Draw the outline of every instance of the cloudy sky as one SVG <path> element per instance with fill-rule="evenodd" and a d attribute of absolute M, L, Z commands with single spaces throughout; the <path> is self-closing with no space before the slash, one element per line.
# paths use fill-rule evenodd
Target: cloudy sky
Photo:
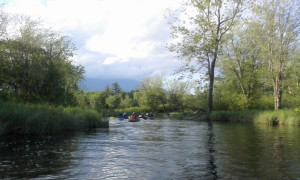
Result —
<path fill-rule="evenodd" d="M 25 14 L 33 17 L 42 19 L 45 23 L 57 30 L 64 33 L 70 34 L 72 40 L 78 49 L 76 57 L 76 62 L 84 66 L 86 71 L 86 78 L 109 79 L 132 79 L 139 80 L 147 76 L 157 75 L 161 74 L 168 75 L 172 74 L 180 64 L 180 61 L 165 48 L 166 42 L 168 42 L 170 30 L 165 17 L 167 8 L 176 9 L 180 6 L 177 0 L 5 0 L 0 3 L 6 3 L 6 11 L 19 14 Z"/>

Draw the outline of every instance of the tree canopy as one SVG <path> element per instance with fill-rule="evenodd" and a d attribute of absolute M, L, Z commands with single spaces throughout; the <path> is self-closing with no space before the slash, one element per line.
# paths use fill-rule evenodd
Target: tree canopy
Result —
<path fill-rule="evenodd" d="M 84 77 L 84 67 L 74 64 L 72 58 L 76 49 L 67 36 L 48 28 L 44 28 L 42 22 L 34 20 L 27 16 L 11 15 L 1 12 L 0 56 L 0 85 L 1 93 L 6 95 L 13 96 L 25 102 L 30 101 L 44 101 L 56 104 L 73 105 L 77 104 L 76 95 L 79 90 L 78 84 Z"/>
<path fill-rule="evenodd" d="M 273 0 L 253 1 L 237 1 L 209 0 L 205 1 L 197 0 L 188 0 L 183 10 L 173 14 L 170 21 L 172 32 L 171 36 L 173 40 L 169 45 L 169 49 L 183 59 L 182 67 L 178 72 L 203 73 L 207 75 L 207 80 L 208 108 L 207 112 L 210 113 L 213 107 L 216 109 L 243 109 L 268 107 L 270 106 L 261 102 L 267 98 L 269 103 L 270 96 L 273 96 L 274 108 L 275 110 L 283 108 L 282 99 L 292 94 L 291 87 L 297 87 L 298 75 L 289 71 L 296 72 L 296 68 L 299 61 L 299 37 L 300 23 L 299 2 L 294 0 L 288 1 Z M 213 106 L 213 100 L 218 100 L 217 104 Z M 289 94 L 283 93 L 288 88 Z M 296 82 L 290 81 L 292 76 Z M 285 83 L 295 84 L 293 86 Z"/>

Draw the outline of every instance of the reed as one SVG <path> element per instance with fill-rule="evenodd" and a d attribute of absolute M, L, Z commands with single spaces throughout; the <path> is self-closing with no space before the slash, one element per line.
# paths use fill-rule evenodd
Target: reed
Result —
<path fill-rule="evenodd" d="M 109 124 L 108 121 L 103 119 L 102 115 L 92 110 L 77 108 L 73 108 L 69 107 L 65 108 L 61 106 L 55 107 L 50 105 L 42 104 L 37 105 L 33 104 L 23 104 L 11 102 L 0 102 L 0 134 L 18 133 L 21 134 L 54 134 L 63 132 L 68 131 L 73 131 L 86 128 L 108 128 Z"/>
<path fill-rule="evenodd" d="M 279 125 L 300 125 L 300 113 L 294 110 L 288 109 L 284 110 L 270 111 L 255 110 L 235 111 L 222 111 L 214 112 L 210 115 L 210 119 L 214 121 L 220 121 L 241 122 L 245 122 L 257 124 Z"/>

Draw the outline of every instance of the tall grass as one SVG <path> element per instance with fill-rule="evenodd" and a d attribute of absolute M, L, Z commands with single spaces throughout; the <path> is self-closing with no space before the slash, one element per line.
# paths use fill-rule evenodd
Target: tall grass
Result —
<path fill-rule="evenodd" d="M 221 121 L 240 122 L 247 122 L 257 124 L 281 125 L 300 125 L 300 113 L 293 110 L 283 110 L 271 111 L 251 110 L 247 110 L 243 111 L 222 111 L 214 112 L 210 115 L 210 119 L 214 120 L 215 121 Z"/>
<path fill-rule="evenodd" d="M 170 117 L 171 119 L 186 120 L 203 121 L 204 121 L 208 120 L 208 116 L 204 113 L 199 113 L 201 114 L 197 113 L 198 114 L 193 113 L 193 111 L 186 111 L 182 112 L 171 112 L 170 115 L 171 115 Z"/>
<path fill-rule="evenodd" d="M 12 133 L 29 134 L 51 134 L 60 133 L 66 131 L 72 131 L 87 128 L 94 128 L 98 127 L 103 128 L 108 128 L 109 125 L 107 120 L 103 120 L 102 115 L 92 110 L 88 110 L 79 108 L 75 108 L 67 107 L 69 108 L 57 107 L 46 105 L 22 104 L 11 102 L 0 102 L 0 134 Z"/>

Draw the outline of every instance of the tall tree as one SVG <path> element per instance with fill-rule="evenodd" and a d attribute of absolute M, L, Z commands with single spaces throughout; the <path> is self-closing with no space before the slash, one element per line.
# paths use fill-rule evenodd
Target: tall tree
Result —
<path fill-rule="evenodd" d="M 259 90 L 263 83 L 263 67 L 264 63 L 260 60 L 261 50 L 257 38 L 257 28 L 250 24 L 246 21 L 242 21 L 240 25 L 234 27 L 228 37 L 228 40 L 224 48 L 224 52 L 222 56 L 222 62 L 218 66 L 222 69 L 223 83 L 227 85 L 227 87 L 231 87 L 230 91 L 235 92 L 244 96 L 243 99 L 245 99 L 246 106 L 251 108 L 252 103 L 258 96 Z"/>
<path fill-rule="evenodd" d="M 115 95 L 119 95 L 122 91 L 121 87 L 120 86 L 117 82 L 114 82 L 112 85 L 112 90 L 114 94 Z"/>
<path fill-rule="evenodd" d="M 186 16 L 180 16 L 184 18 L 177 18 L 173 21 L 171 21 L 172 37 L 176 41 L 169 46 L 170 51 L 177 53 L 179 57 L 185 58 L 184 65 L 180 71 L 188 71 L 192 73 L 200 73 L 205 65 L 208 76 L 209 93 L 208 94 L 208 106 L 207 113 L 210 114 L 213 108 L 213 94 L 216 62 L 219 58 L 222 46 L 227 38 L 223 38 L 229 30 L 234 26 L 235 22 L 242 10 L 242 0 L 188 0 L 187 7 L 185 10 Z"/>
<path fill-rule="evenodd" d="M 292 61 L 291 55 L 293 55 L 296 48 L 299 44 L 300 26 L 300 6 L 299 1 L 295 0 L 282 1 L 280 0 L 274 0 L 268 1 L 266 0 L 261 3 L 256 3 L 253 9 L 256 17 L 255 22 L 261 27 L 258 36 L 261 40 L 260 43 L 263 53 L 263 57 L 268 64 L 269 78 L 271 82 L 273 87 L 274 105 L 274 109 L 277 110 L 281 108 L 281 104 L 283 91 L 283 81 L 285 76 L 287 65 Z"/>

